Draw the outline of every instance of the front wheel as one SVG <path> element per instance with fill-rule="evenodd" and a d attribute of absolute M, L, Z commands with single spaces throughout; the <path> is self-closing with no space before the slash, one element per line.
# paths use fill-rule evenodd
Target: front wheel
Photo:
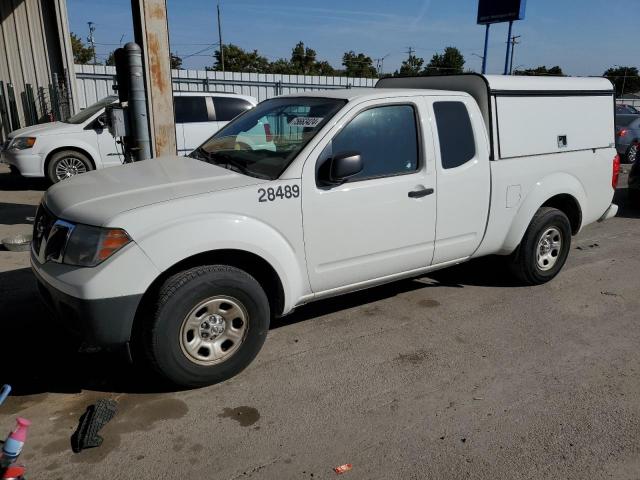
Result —
<path fill-rule="evenodd" d="M 142 339 L 148 359 L 158 372 L 174 384 L 186 387 L 200 387 L 223 381 L 237 374 L 250 364 L 264 344 L 270 323 L 270 310 L 266 294 L 258 282 L 246 272 L 233 267 L 221 265 L 212 265 L 193 268 L 170 277 L 161 287 L 155 310 L 142 333 Z"/>
<path fill-rule="evenodd" d="M 554 208 L 543 207 L 536 212 L 524 236 L 520 245 L 511 258 L 511 270 L 519 280 L 528 285 L 537 285 L 545 283 L 553 279 L 560 271 L 566 262 L 571 246 L 571 227 L 568 217 L 562 212 Z"/>
<path fill-rule="evenodd" d="M 48 164 L 47 175 L 49 179 L 52 183 L 57 183 L 61 181 L 86 172 L 93 170 L 91 162 L 87 156 L 79 152 L 72 150 L 65 150 L 54 154 Z"/>

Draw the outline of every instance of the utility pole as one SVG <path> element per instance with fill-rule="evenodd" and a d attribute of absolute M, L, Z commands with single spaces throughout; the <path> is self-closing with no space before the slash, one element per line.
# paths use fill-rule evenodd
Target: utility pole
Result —
<path fill-rule="evenodd" d="M 625 67 L 625 71 L 623 79 L 623 83 L 622 87 L 621 96 L 622 98 L 624 96 L 624 92 L 626 84 L 626 80 L 627 76 L 628 67 Z"/>
<path fill-rule="evenodd" d="M 97 57 L 95 43 L 95 38 L 94 34 L 95 30 L 95 26 L 94 22 L 89 21 L 88 23 L 89 29 L 89 34 L 87 38 L 87 40 L 91 47 L 93 51 L 93 60 L 94 60 L 93 64 L 96 65 L 97 63 Z"/>
<path fill-rule="evenodd" d="M 225 70 L 224 50 L 223 46 L 221 26 L 221 23 L 220 4 L 218 0 L 217 5 L 217 17 L 218 25 L 219 41 L 220 55 L 222 71 L 223 73 Z"/>
<path fill-rule="evenodd" d="M 508 29 L 507 46 L 506 55 L 505 60 L 504 75 L 507 75 L 509 72 L 509 65 L 511 45 L 512 31 L 513 25 L 513 21 L 511 21 L 510 20 Z"/>
<path fill-rule="evenodd" d="M 511 37 L 511 55 L 510 66 L 509 75 L 513 75 L 513 64 L 514 58 L 515 46 L 519 44 L 518 39 L 521 38 L 521 35 L 517 35 L 519 36 L 515 36 Z"/>

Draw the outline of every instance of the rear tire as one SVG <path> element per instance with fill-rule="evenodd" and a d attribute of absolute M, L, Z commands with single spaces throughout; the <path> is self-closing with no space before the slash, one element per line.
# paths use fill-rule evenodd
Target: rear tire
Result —
<path fill-rule="evenodd" d="M 539 285 L 550 281 L 558 274 L 566 262 L 571 246 L 571 238 L 572 234 L 570 222 L 567 216 L 557 208 L 543 207 L 536 212 L 518 248 L 511 258 L 511 271 L 523 283 L 529 285 Z"/>
<path fill-rule="evenodd" d="M 143 345 L 148 359 L 155 370 L 175 385 L 186 387 L 199 387 L 221 382 L 239 373 L 251 363 L 265 343 L 270 321 L 270 311 L 268 299 L 260 284 L 249 274 L 237 268 L 221 265 L 200 266 L 176 274 L 166 280 L 160 289 L 157 302 L 141 333 Z"/>
<path fill-rule="evenodd" d="M 92 164 L 90 160 L 86 155 L 74 150 L 64 150 L 54 154 L 49 161 L 47 169 L 47 176 L 50 181 L 55 184 L 65 179 L 93 170 Z"/>

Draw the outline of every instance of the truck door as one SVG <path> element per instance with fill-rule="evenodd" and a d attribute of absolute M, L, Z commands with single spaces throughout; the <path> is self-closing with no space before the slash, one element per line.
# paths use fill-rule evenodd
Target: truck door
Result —
<path fill-rule="evenodd" d="M 303 169 L 302 190 L 303 224 L 307 263 L 311 288 L 316 293 L 385 277 L 426 267 L 431 264 L 435 231 L 436 198 L 434 193 L 435 177 L 432 151 L 425 152 L 423 138 L 431 136 L 428 123 L 421 121 L 421 114 L 427 107 L 422 99 L 408 98 L 393 102 L 378 100 L 357 106 L 347 114 L 310 156 Z M 332 158 L 346 153 L 360 155 L 363 161 L 363 170 L 342 185 L 323 185 L 320 181 L 323 170 Z"/>
<path fill-rule="evenodd" d="M 433 265 L 466 258 L 473 254 L 480 244 L 486 229 L 491 191 L 491 183 L 488 141 L 483 119 L 477 106 L 472 98 L 460 96 L 442 97 L 438 96 L 430 99 L 433 118 L 437 161 L 437 219 L 435 249 Z"/>

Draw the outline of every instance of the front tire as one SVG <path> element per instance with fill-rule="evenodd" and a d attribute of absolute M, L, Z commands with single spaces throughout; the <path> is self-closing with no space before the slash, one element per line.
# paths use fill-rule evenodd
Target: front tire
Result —
<path fill-rule="evenodd" d="M 142 333 L 142 342 L 151 365 L 164 377 L 174 384 L 185 387 L 199 387 L 221 382 L 239 373 L 250 364 L 263 346 L 269 329 L 270 317 L 269 302 L 263 289 L 251 275 L 237 268 L 221 265 L 200 266 L 180 273 L 168 278 L 160 289 L 156 306 Z"/>
<path fill-rule="evenodd" d="M 556 208 L 543 207 L 536 212 L 524 236 L 520 245 L 511 258 L 511 270 L 520 281 L 528 285 L 539 285 L 550 281 L 558 274 L 566 262 L 571 246 L 571 238 L 572 234 L 571 227 L 568 217 L 562 212 Z"/>
<path fill-rule="evenodd" d="M 52 183 L 57 183 L 65 179 L 93 170 L 92 164 L 90 160 L 86 155 L 74 150 L 66 150 L 55 153 L 50 159 L 47 170 L 47 176 Z"/>

